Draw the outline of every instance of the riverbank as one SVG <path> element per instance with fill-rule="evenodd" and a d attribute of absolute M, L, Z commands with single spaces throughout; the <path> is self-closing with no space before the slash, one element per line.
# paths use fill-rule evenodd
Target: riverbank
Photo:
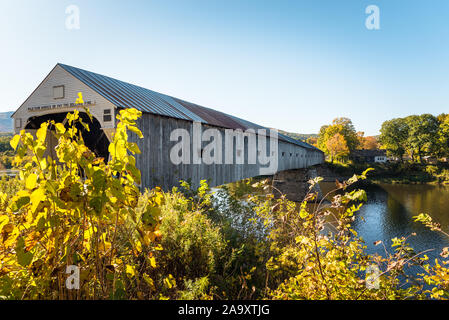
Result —
<path fill-rule="evenodd" d="M 432 184 L 449 185 L 449 163 L 432 164 L 404 163 L 389 163 L 355 164 L 325 163 L 319 171 L 319 175 L 324 177 L 325 181 L 346 180 L 355 173 L 360 173 L 369 168 L 375 168 L 368 175 L 368 181 L 374 183 L 403 184 Z"/>

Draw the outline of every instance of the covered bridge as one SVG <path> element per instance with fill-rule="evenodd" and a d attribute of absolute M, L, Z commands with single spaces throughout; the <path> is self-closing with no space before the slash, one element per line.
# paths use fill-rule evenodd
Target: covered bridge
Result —
<path fill-rule="evenodd" d="M 142 174 L 142 187 L 161 186 L 164 190 L 180 184 L 180 180 L 190 181 L 195 187 L 202 180 L 207 180 L 211 186 L 215 186 L 261 175 L 270 175 L 284 170 L 304 168 L 324 162 L 324 155 L 320 150 L 304 142 L 295 140 L 277 132 L 243 119 L 102 75 L 63 64 L 57 64 L 13 115 L 15 132 L 25 129 L 32 131 L 38 129 L 41 123 L 50 119 L 62 121 L 67 113 L 77 109 L 82 113 L 87 106 L 94 117 L 94 122 L 90 123 L 91 131 L 82 133 L 87 146 L 99 156 L 108 159 L 108 145 L 116 124 L 115 113 L 122 108 L 135 108 L 143 112 L 142 116 L 137 122 L 144 136 L 142 140 L 132 134 L 130 139 L 138 144 L 142 154 L 136 156 L 137 165 Z M 56 142 L 50 137 L 47 142 L 50 150 L 54 148 Z M 80 91 L 84 101 L 83 105 L 75 104 Z M 188 145 L 180 148 L 181 141 L 188 141 Z"/>

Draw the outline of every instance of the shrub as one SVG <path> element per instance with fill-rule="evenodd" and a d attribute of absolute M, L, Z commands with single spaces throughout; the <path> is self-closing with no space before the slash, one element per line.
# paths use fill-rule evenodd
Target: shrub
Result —
<path fill-rule="evenodd" d="M 151 273 L 163 278 L 167 275 L 172 275 L 178 285 L 177 289 L 182 292 L 171 294 L 172 297 L 184 298 L 192 294 L 197 297 L 202 289 L 204 294 L 208 293 L 210 278 L 217 272 L 218 264 L 224 253 L 226 245 L 220 230 L 207 216 L 204 212 L 204 208 L 208 205 L 210 195 L 206 193 L 207 185 L 203 181 L 200 189 L 198 201 L 194 201 L 194 197 L 188 198 L 175 188 L 171 193 L 164 193 L 164 203 L 161 207 L 161 222 L 160 229 L 162 250 L 157 252 L 155 256 L 159 267 Z"/>
<path fill-rule="evenodd" d="M 160 221 L 157 211 L 152 208 L 162 205 L 163 198 L 160 192 L 154 192 L 147 200 L 143 212 L 136 213 L 136 205 L 140 194 L 136 184 L 140 182 L 140 173 L 135 167 L 135 159 L 131 154 L 139 152 L 137 145 L 127 142 L 127 131 L 131 130 L 141 136 L 134 122 L 141 113 L 134 109 L 120 110 L 117 128 L 109 148 L 111 159 L 108 163 L 96 157 L 84 144 L 81 131 L 76 127 L 81 125 L 88 131 L 88 125 L 79 118 L 77 111 L 67 115 L 67 125 L 51 122 L 43 123 L 36 133 L 36 138 L 23 131 L 11 140 L 11 146 L 18 151 L 14 161 L 20 172 L 18 180 L 19 191 L 11 198 L 5 193 L 0 193 L 0 297 L 16 299 L 105 299 L 147 297 L 152 296 L 152 279 L 145 273 L 156 266 L 153 253 L 155 245 L 154 241 Z M 78 265 L 80 269 L 80 290 L 69 291 L 65 286 L 66 270 L 69 265 Z M 44 158 L 46 137 L 48 133 L 55 135 L 59 142 L 56 148 L 57 159 Z M 49 131 L 53 126 L 56 131 Z"/>

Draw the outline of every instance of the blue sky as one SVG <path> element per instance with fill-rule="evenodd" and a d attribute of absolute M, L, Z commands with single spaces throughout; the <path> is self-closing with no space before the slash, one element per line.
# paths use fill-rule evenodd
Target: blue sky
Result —
<path fill-rule="evenodd" d="M 0 65 L 1 111 L 16 110 L 58 61 L 110 76 L 244 118 L 263 125 L 300 133 L 316 133 L 323 124 L 330 123 L 334 117 L 345 116 L 351 118 L 357 130 L 372 136 L 377 133 L 384 120 L 411 114 L 449 112 L 449 1 L 372 0 L 312 1 L 266 1 L 162 0 L 158 1 L 42 0 L 0 0 Z M 380 8 L 380 30 L 368 30 L 365 26 L 365 8 L 372 3 Z M 73 3 L 80 8 L 80 30 L 67 30 L 65 8 Z"/>

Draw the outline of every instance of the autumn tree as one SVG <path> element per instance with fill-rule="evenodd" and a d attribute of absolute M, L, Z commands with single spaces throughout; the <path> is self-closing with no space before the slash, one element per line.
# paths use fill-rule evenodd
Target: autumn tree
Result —
<path fill-rule="evenodd" d="M 335 158 L 336 159 L 340 159 L 348 156 L 349 154 L 349 149 L 343 135 L 339 133 L 337 133 L 329 139 L 326 143 L 326 147 L 328 151 L 331 158 L 331 162 L 333 162 Z"/>
<path fill-rule="evenodd" d="M 364 132 L 357 132 L 357 136 L 359 141 L 359 148 L 361 149 L 370 150 L 374 150 L 379 148 L 379 145 L 376 137 L 374 136 L 364 136 Z"/>
<path fill-rule="evenodd" d="M 318 139 L 317 137 L 310 137 L 305 141 L 309 144 L 313 146 L 317 147 L 317 143 Z"/>
<path fill-rule="evenodd" d="M 348 154 L 359 146 L 359 140 L 356 131 L 352 122 L 349 118 L 337 118 L 333 120 L 332 125 L 326 125 L 321 127 L 317 143 L 318 147 L 325 152 L 328 156 L 333 157 L 332 154 L 337 149 L 330 150 L 328 147 L 328 142 L 331 138 L 335 140 L 329 145 L 334 146 L 336 142 L 340 139 L 339 137 L 335 138 L 337 134 L 341 136 L 345 143 L 347 151 L 344 151 Z M 339 151 L 340 150 L 344 149 L 341 143 L 339 143 L 340 147 Z"/>

